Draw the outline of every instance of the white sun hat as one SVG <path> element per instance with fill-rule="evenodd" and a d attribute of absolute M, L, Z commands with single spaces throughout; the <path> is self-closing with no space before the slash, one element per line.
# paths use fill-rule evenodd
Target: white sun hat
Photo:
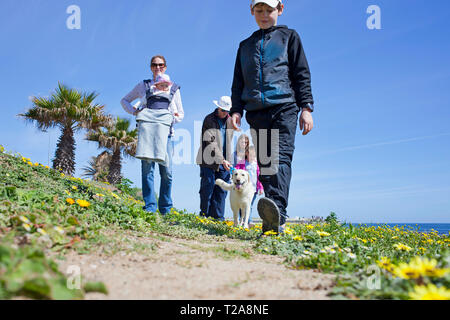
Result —
<path fill-rule="evenodd" d="M 154 83 L 155 85 L 161 83 L 168 83 L 170 86 L 172 83 L 170 79 L 170 76 L 166 74 L 159 74 L 156 78 Z"/>
<path fill-rule="evenodd" d="M 213 100 L 213 103 L 217 106 L 223 110 L 228 111 L 230 111 L 232 106 L 232 104 L 231 97 L 227 96 L 223 96 L 217 101 L 218 100 Z"/>
<path fill-rule="evenodd" d="M 281 0 L 252 0 L 252 8 L 259 3 L 265 3 L 270 6 L 270 7 L 275 8 L 277 7 L 280 2 L 281 4 Z"/>

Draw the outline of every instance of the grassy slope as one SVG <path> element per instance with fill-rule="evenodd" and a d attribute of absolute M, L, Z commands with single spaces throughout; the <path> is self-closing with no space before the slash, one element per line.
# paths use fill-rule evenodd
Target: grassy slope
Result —
<path fill-rule="evenodd" d="M 426 234 L 401 228 L 345 228 L 334 221 L 312 225 L 291 225 L 286 235 L 259 237 L 260 226 L 247 230 L 232 227 L 227 223 L 201 218 L 183 211 L 175 210 L 163 218 L 143 211 L 141 202 L 108 186 L 66 176 L 18 155 L 12 156 L 0 152 L 0 298 L 7 298 L 19 295 L 41 298 L 82 298 L 86 290 L 105 290 L 98 283 L 79 290 L 66 290 L 64 284 L 66 279 L 45 256 L 44 252 L 49 250 L 63 253 L 67 250 L 89 251 L 92 246 L 102 242 L 114 241 L 114 237 L 105 239 L 105 230 L 131 230 L 138 233 L 154 233 L 195 240 L 205 234 L 251 241 L 255 251 L 283 256 L 292 267 L 317 269 L 342 275 L 335 291 L 336 297 L 385 298 L 407 299 L 412 297 L 417 285 L 434 285 L 439 296 L 449 295 L 449 237 L 434 233 Z M 428 258 L 431 263 L 427 272 L 426 263 L 415 267 L 411 262 L 414 257 Z M 417 273 L 408 273 L 402 263 Z"/>

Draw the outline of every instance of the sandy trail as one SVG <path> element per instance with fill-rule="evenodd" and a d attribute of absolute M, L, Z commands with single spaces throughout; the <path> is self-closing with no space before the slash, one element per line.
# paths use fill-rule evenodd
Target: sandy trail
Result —
<path fill-rule="evenodd" d="M 200 240 L 189 240 L 157 235 L 142 237 L 137 237 L 130 233 L 123 238 L 126 244 L 113 254 L 106 254 L 103 245 L 96 248 L 89 253 L 80 255 L 74 250 L 65 255 L 65 260 L 55 260 L 59 263 L 61 272 L 66 273 L 68 267 L 74 265 L 79 267 L 85 281 L 103 281 L 109 290 L 109 295 L 94 293 L 87 294 L 86 299 L 166 299 L 170 300 L 185 299 L 208 299 L 217 300 L 240 299 L 328 299 L 327 295 L 332 287 L 334 277 L 309 270 L 295 270 L 287 268 L 280 257 L 257 254 L 252 250 L 249 242 L 212 237 Z"/>

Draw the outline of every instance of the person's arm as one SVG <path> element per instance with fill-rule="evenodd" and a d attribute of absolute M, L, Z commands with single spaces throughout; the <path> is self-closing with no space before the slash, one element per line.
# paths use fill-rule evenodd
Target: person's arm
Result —
<path fill-rule="evenodd" d="M 174 116 L 174 124 L 177 123 L 181 122 L 184 118 L 184 109 L 183 109 L 180 91 L 179 88 L 174 95 L 171 105 L 173 104 L 174 112 L 178 114 L 177 116 Z"/>
<path fill-rule="evenodd" d="M 142 98 L 145 94 L 145 87 L 143 82 L 141 82 L 135 86 L 131 92 L 130 92 L 120 101 L 123 108 L 126 112 L 135 115 L 133 114 L 137 111 L 136 110 L 131 104 L 134 100 Z"/>
<path fill-rule="evenodd" d="M 312 113 L 314 110 L 313 104 L 314 104 L 311 87 L 311 76 L 309 66 L 303 48 L 300 37 L 296 31 L 293 31 L 288 44 L 289 67 L 292 86 L 294 90 L 296 100 L 298 107 L 302 109 L 307 107 Z"/>
<path fill-rule="evenodd" d="M 244 103 L 242 100 L 242 94 L 244 86 L 244 80 L 242 72 L 241 61 L 240 57 L 241 53 L 241 50 L 239 46 L 236 58 L 235 65 L 233 81 L 232 86 L 232 97 L 231 95 L 232 103 L 232 107 L 230 111 L 230 114 L 233 127 L 234 130 L 240 130 L 239 128 L 241 124 L 241 119 L 243 115 L 244 109 Z"/>

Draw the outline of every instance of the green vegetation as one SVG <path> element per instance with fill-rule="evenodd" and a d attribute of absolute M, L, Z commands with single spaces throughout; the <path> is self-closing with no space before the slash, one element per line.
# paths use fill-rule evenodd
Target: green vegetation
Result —
<path fill-rule="evenodd" d="M 103 231 L 112 230 L 129 230 L 137 234 L 177 237 L 188 239 L 200 239 L 205 235 L 214 235 L 218 241 L 228 238 L 250 241 L 254 246 L 253 252 L 219 247 L 212 249 L 222 256 L 251 258 L 254 253 L 270 254 L 285 257 L 287 266 L 300 269 L 309 268 L 337 275 L 333 296 L 339 298 L 390 299 L 450 299 L 450 235 L 440 235 L 436 232 L 426 233 L 402 227 L 390 227 L 344 226 L 333 213 L 322 222 L 311 224 L 290 224 L 283 235 L 269 233 L 261 236 L 261 224 L 249 229 L 235 228 L 230 221 L 222 222 L 174 209 L 165 217 L 143 211 L 141 201 L 132 196 L 134 192 L 129 180 L 123 180 L 119 188 L 70 177 L 18 155 L 4 154 L 4 148 L 0 147 L 0 297 L 12 297 L 22 295 L 34 298 L 81 298 L 86 291 L 94 289 L 105 292 L 98 284 L 86 284 L 77 292 L 68 292 L 60 287 L 65 280 L 45 254 L 48 250 L 63 253 L 68 250 L 89 251 L 94 244 L 107 242 Z"/>

